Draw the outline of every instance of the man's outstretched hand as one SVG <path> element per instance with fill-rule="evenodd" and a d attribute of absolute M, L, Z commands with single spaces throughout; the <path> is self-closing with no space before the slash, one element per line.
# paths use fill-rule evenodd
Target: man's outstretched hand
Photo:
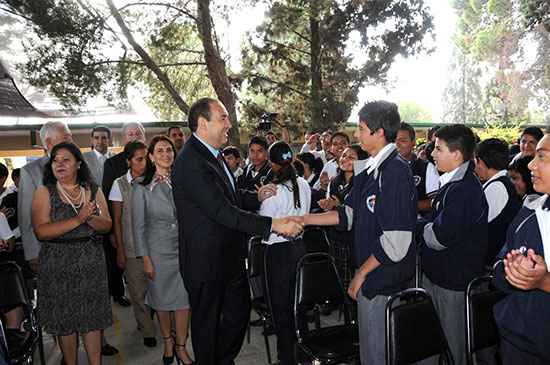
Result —
<path fill-rule="evenodd" d="M 303 225 L 297 222 L 292 218 L 302 218 L 300 217 L 284 217 L 282 218 L 274 218 L 272 222 L 272 230 L 288 238 L 293 238 L 297 236 L 303 229 Z"/>

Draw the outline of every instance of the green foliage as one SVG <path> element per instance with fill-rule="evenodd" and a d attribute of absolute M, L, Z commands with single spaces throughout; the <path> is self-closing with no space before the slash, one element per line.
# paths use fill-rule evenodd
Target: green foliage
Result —
<path fill-rule="evenodd" d="M 452 0 L 451 4 L 461 17 L 457 25 L 456 45 L 462 52 L 471 54 L 478 60 L 490 65 L 494 73 L 486 87 L 484 103 L 487 111 L 491 113 L 491 106 L 495 103 L 505 104 L 507 112 L 506 119 L 517 123 L 529 122 L 529 117 L 526 111 L 530 102 L 536 100 L 543 108 L 550 106 L 549 92 L 550 88 L 550 61 L 548 57 L 550 50 L 550 3 L 546 0 L 472 0 L 468 1 Z"/>
<path fill-rule="evenodd" d="M 399 103 L 398 106 L 399 113 L 402 121 L 409 123 L 431 123 L 434 117 L 422 107 L 415 103 L 411 102 L 404 101 Z"/>
<path fill-rule="evenodd" d="M 299 126 L 301 134 L 305 128 L 320 131 L 328 128 L 336 129 L 348 119 L 352 108 L 357 102 L 359 88 L 367 83 L 384 83 L 388 69 L 397 55 L 407 56 L 427 51 L 422 41 L 424 37 L 432 35 L 432 19 L 423 1 L 371 1 L 367 2 L 324 0 L 315 0 L 308 2 L 287 0 L 283 1 L 272 1 L 264 22 L 254 33 L 250 34 L 242 53 L 243 70 L 241 76 L 248 86 L 247 92 L 243 95 L 244 119 L 256 119 L 259 110 L 279 111 L 288 117 L 293 125 Z M 350 47 L 355 47 L 363 52 L 363 57 L 354 59 L 350 55 Z"/>
<path fill-rule="evenodd" d="M 109 100 L 114 101 L 122 108 L 126 107 L 126 87 L 120 83 L 128 80 L 120 76 L 120 69 L 105 62 L 105 47 L 99 46 L 111 43 L 113 38 L 105 33 L 104 22 L 101 16 L 86 11 L 77 2 L 70 0 L 31 0 L 20 2 L 1 0 L 2 3 L 27 20 L 27 24 L 41 40 L 37 43 L 33 40 L 26 41 L 23 45 L 29 59 L 27 63 L 20 66 L 20 70 L 30 84 L 46 90 L 57 98 L 68 111 L 75 110 L 86 103 L 87 99 L 101 94 Z"/>
<path fill-rule="evenodd" d="M 489 138 L 501 138 L 510 144 L 514 143 L 521 134 L 521 128 L 519 125 L 507 127 L 499 124 L 490 123 L 486 123 L 484 129 L 478 129 L 476 132 L 482 141 Z"/>

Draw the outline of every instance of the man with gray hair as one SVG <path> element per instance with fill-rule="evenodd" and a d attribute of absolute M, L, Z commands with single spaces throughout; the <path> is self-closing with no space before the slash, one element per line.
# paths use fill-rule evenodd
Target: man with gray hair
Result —
<path fill-rule="evenodd" d="M 40 137 L 46 152 L 40 159 L 33 160 L 21 168 L 18 198 L 18 207 L 17 212 L 25 258 L 32 270 L 36 273 L 38 262 L 38 256 L 40 248 L 40 243 L 35 236 L 30 216 L 30 209 L 34 194 L 38 186 L 42 185 L 43 174 L 45 165 L 48 161 L 50 152 L 54 146 L 62 142 L 72 142 L 72 135 L 66 123 L 59 121 L 49 121 L 44 124 L 40 130 Z"/>
<path fill-rule="evenodd" d="M 122 306 L 131 306 L 130 300 L 124 296 L 124 286 L 122 278 L 124 270 L 118 267 L 116 262 L 117 250 L 113 240 L 109 235 L 104 235 L 104 247 L 106 254 L 108 271 L 109 287 L 109 291 L 112 296 L 114 301 L 118 302 Z M 103 171 L 102 189 L 106 197 L 108 197 L 114 181 L 119 177 L 125 174 L 128 170 L 124 150 L 116 155 L 106 160 Z M 125 122 L 122 127 L 122 133 L 124 145 L 132 141 L 139 141 L 146 142 L 144 127 L 138 122 Z M 108 201 L 109 208 L 111 211 L 110 201 Z"/>

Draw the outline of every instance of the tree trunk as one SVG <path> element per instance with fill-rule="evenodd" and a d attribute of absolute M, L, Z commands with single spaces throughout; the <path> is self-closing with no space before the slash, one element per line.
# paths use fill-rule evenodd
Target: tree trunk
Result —
<path fill-rule="evenodd" d="M 321 52 L 319 29 L 319 23 L 317 19 L 310 15 L 311 48 L 311 64 L 310 68 L 311 76 L 311 108 L 313 120 L 312 121 L 314 125 L 318 126 L 322 125 L 324 127 L 325 123 L 324 119 L 322 102 L 321 98 L 322 80 L 320 61 L 320 50 Z"/>
<path fill-rule="evenodd" d="M 197 0 L 197 25 L 200 37 L 203 45 L 205 61 L 211 82 L 216 93 L 219 99 L 225 106 L 229 114 L 229 118 L 233 127 L 229 132 L 228 144 L 240 147 L 240 142 L 234 95 L 232 91 L 226 71 L 225 63 L 214 45 L 212 37 L 212 25 L 209 4 L 210 0 Z"/>
<path fill-rule="evenodd" d="M 156 63 L 150 56 L 135 40 L 131 32 L 125 23 L 117 9 L 111 0 L 106 0 L 112 14 L 123 33 L 130 44 L 143 60 L 145 64 L 158 78 L 161 81 L 180 109 L 188 116 L 189 106 L 181 97 L 176 89 L 175 89 L 167 75 L 160 69 Z"/>

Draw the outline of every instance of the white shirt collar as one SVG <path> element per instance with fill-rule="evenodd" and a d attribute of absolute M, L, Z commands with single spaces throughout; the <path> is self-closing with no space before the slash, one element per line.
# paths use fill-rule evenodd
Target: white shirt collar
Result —
<path fill-rule="evenodd" d="M 484 189 L 490 182 L 499 178 L 502 176 L 506 176 L 507 174 L 507 170 L 501 170 L 494 175 L 488 180 L 483 184 Z"/>
<path fill-rule="evenodd" d="M 133 179 L 131 173 L 131 169 L 128 169 L 128 170 L 125 176 L 126 176 L 127 181 L 130 183 L 132 183 Z"/>
<path fill-rule="evenodd" d="M 442 187 L 450 181 L 454 176 L 460 167 L 460 166 L 456 168 L 455 169 L 440 176 L 439 181 L 440 179 L 440 187 Z"/>
<path fill-rule="evenodd" d="M 372 156 L 365 160 L 354 161 L 354 172 L 356 176 L 367 168 L 367 174 L 371 173 L 378 167 L 391 151 L 397 148 L 394 143 L 389 143 L 380 150 L 376 156 Z"/>
<path fill-rule="evenodd" d="M 92 149 L 94 152 L 98 160 L 100 160 L 103 155 L 104 157 L 104 155 L 97 151 L 98 150 Z M 107 158 L 107 153 L 105 155 Z"/>

